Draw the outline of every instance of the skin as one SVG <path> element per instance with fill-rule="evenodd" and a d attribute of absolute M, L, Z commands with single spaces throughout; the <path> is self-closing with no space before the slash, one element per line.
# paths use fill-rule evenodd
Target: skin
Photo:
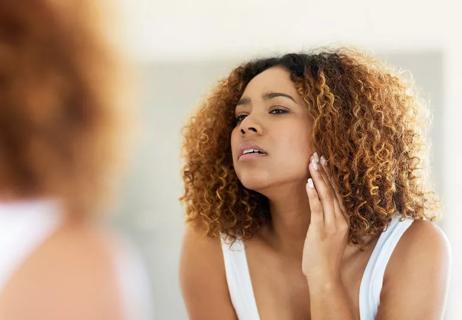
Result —
<path fill-rule="evenodd" d="M 113 264 L 114 249 L 111 244 L 112 240 L 107 233 L 87 223 L 71 221 L 67 221 L 56 230 L 44 243 L 37 248 L 15 272 L 0 295 L 0 319 L 23 320 L 59 320 L 63 319 L 76 320 L 87 319 L 92 320 L 102 319 L 123 320 L 123 313 L 120 292 Z"/>
<path fill-rule="evenodd" d="M 249 82 L 235 111 L 237 122 L 231 136 L 233 163 L 237 175 L 244 186 L 261 193 L 269 199 L 272 223 L 263 227 L 256 236 L 245 242 L 250 275 L 258 309 L 261 319 L 359 319 L 359 288 L 362 275 L 377 239 L 371 239 L 371 244 L 362 251 L 347 243 L 348 216 L 333 185 L 324 159 L 313 150 L 310 136 L 312 121 L 303 100 L 298 94 L 288 72 L 283 67 L 273 67 L 261 73 Z M 386 268 L 377 319 L 441 319 L 443 312 L 448 278 L 449 260 L 449 246 L 446 238 L 435 224 L 424 221 L 415 221 L 400 240 Z M 180 269 L 180 277 L 184 298 L 190 319 L 236 319 L 227 288 L 223 259 L 219 239 L 206 238 L 201 231 L 188 226 L 184 238 Z M 265 150 L 268 154 L 246 159 L 239 158 L 241 145 L 256 144 Z"/>

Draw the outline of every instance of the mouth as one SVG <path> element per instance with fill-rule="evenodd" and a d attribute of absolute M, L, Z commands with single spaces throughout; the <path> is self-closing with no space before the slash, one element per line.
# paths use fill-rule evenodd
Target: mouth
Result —
<path fill-rule="evenodd" d="M 252 159 L 263 157 L 268 155 L 266 151 L 256 145 L 245 145 L 240 147 L 240 150 L 238 158 L 239 160 Z"/>

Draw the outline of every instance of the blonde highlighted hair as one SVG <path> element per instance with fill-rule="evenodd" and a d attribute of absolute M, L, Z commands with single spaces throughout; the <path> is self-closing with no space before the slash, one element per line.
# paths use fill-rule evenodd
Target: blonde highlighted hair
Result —
<path fill-rule="evenodd" d="M 345 48 L 333 49 L 322 49 L 307 53 L 297 53 L 247 62 L 234 69 L 227 78 L 221 81 L 185 125 L 183 151 L 185 163 L 183 170 L 185 192 L 181 199 L 185 205 L 187 221 L 204 229 L 208 236 L 215 237 L 222 233 L 232 238 L 250 238 L 271 219 L 267 199 L 256 192 L 246 189 L 239 181 L 233 168 L 230 144 L 230 135 L 235 125 L 234 109 L 249 81 L 258 74 L 274 66 L 282 66 L 290 72 L 291 78 L 314 120 L 312 139 L 315 150 L 327 157 L 328 164 L 344 202 L 350 222 L 349 242 L 361 245 L 384 230 L 394 214 L 417 219 L 430 219 L 435 217 L 438 202 L 433 192 L 426 186 L 424 176 L 425 143 L 421 117 L 424 106 L 411 91 L 412 83 L 408 83 L 389 67 L 359 51 Z"/>

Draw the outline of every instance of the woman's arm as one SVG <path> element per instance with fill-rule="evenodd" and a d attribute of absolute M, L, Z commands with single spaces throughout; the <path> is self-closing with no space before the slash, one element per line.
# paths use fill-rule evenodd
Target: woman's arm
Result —
<path fill-rule="evenodd" d="M 309 168 L 311 177 L 308 181 L 306 188 L 310 206 L 310 225 L 306 236 L 303 254 L 302 268 L 308 282 L 310 301 L 311 319 L 318 320 L 325 319 L 354 320 L 354 312 L 340 277 L 341 265 L 348 238 L 348 224 L 344 207 L 338 192 L 332 184 L 324 157 L 320 159 L 316 152 L 311 158 Z"/>
<path fill-rule="evenodd" d="M 187 226 L 183 242 L 180 265 L 180 279 L 184 300 L 190 320 L 201 320 L 214 319 L 233 320 L 237 319 L 229 297 L 222 253 L 219 239 L 212 239 L 205 236 L 190 226 Z"/>
<path fill-rule="evenodd" d="M 450 247 L 447 239 L 443 232 L 432 222 L 416 220 L 405 233 L 398 244 L 390 260 L 385 273 L 377 319 L 383 320 L 394 319 L 415 319 L 424 320 L 443 319 L 449 277 L 450 255 Z"/>
<path fill-rule="evenodd" d="M 311 319 L 315 320 L 324 319 L 336 319 L 349 320 L 355 319 L 354 313 L 351 302 L 349 300 L 345 289 L 341 280 L 339 279 L 328 279 L 324 278 L 319 281 L 310 281 L 309 284 L 310 297 Z"/>

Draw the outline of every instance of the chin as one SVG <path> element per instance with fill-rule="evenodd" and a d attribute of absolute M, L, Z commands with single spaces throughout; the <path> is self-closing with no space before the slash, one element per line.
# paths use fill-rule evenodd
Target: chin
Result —
<path fill-rule="evenodd" d="M 249 173 L 239 174 L 238 173 L 238 178 L 242 185 L 246 188 L 253 191 L 259 192 L 267 188 L 272 184 L 268 174 Z"/>
<path fill-rule="evenodd" d="M 238 178 L 241 183 L 245 188 L 262 194 L 267 197 L 276 190 L 282 187 L 287 187 L 291 188 L 294 186 L 305 185 L 307 177 L 307 173 L 302 171 L 298 172 L 284 172 L 284 174 L 270 174 L 267 172 L 263 172 L 254 171 L 250 172 L 238 172 Z"/>

